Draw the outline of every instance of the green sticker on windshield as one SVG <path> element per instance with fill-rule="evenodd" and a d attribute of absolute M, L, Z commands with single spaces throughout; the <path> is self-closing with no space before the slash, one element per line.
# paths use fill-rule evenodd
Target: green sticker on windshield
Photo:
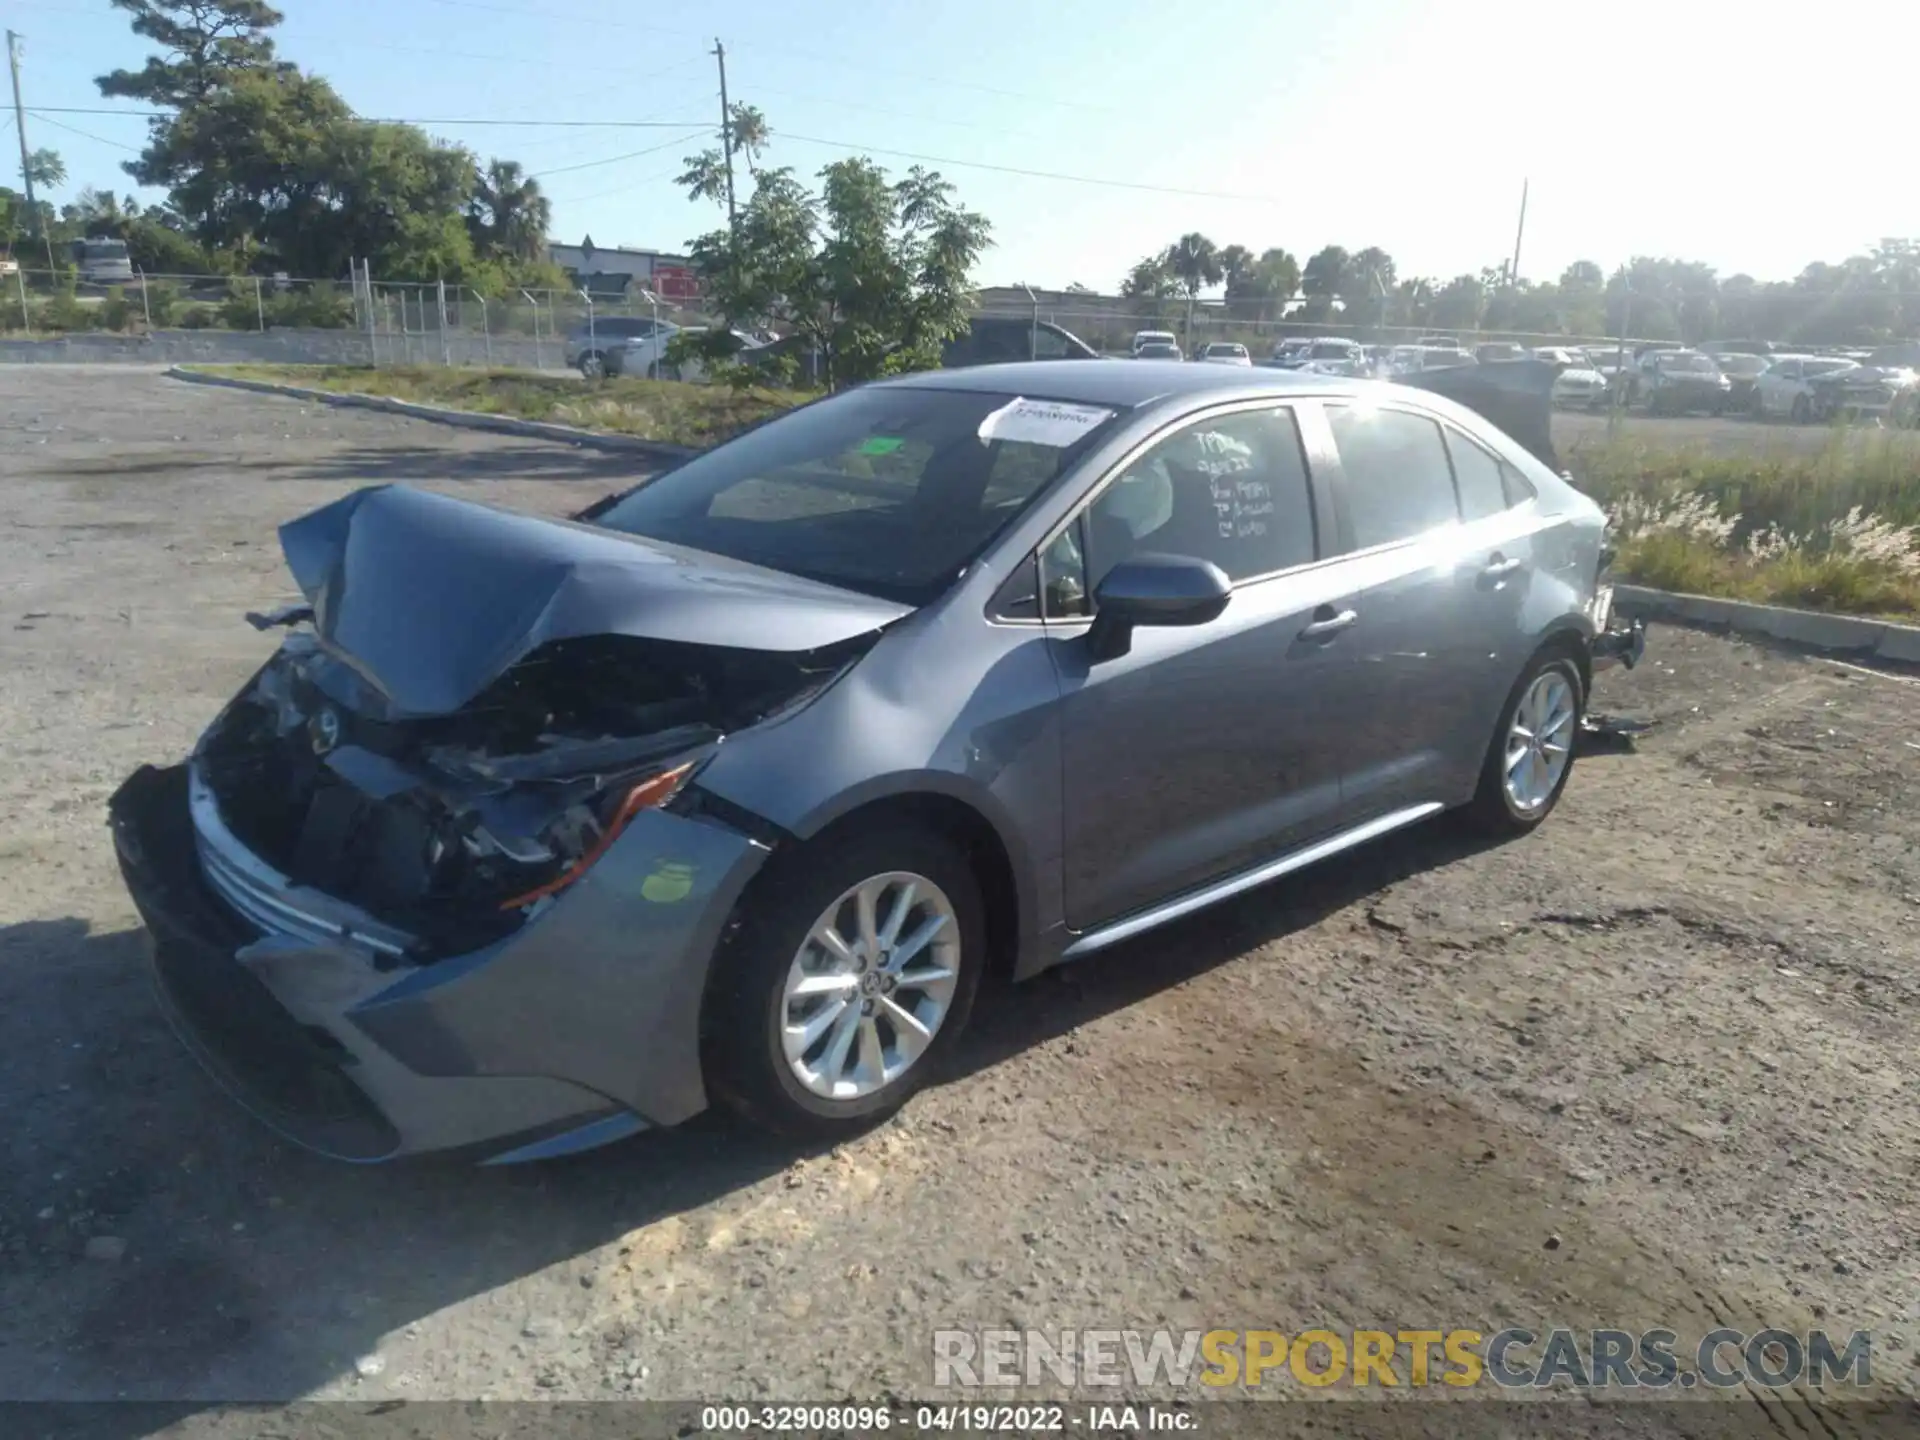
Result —
<path fill-rule="evenodd" d="M 874 456 L 889 454 L 898 450 L 905 443 L 902 437 L 873 436 L 864 441 L 858 448 L 857 454 Z"/>

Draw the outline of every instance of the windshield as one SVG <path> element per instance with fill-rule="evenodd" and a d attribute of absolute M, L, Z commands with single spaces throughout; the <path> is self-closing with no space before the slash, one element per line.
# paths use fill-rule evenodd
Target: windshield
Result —
<path fill-rule="evenodd" d="M 129 258 L 129 250 L 124 242 L 116 240 L 83 241 L 80 247 L 84 260 L 116 260 Z"/>
<path fill-rule="evenodd" d="M 1737 354 L 1720 357 L 1719 368 L 1726 374 L 1735 376 L 1748 377 L 1756 376 L 1766 369 L 1771 361 L 1766 357 Z"/>
<path fill-rule="evenodd" d="M 642 485 L 596 519 L 604 527 L 728 557 L 915 606 L 934 600 L 1038 494 L 1116 422 L 1120 410 L 963 390 L 874 387 L 852 390 L 791 412 Z"/>
<path fill-rule="evenodd" d="M 1707 356 L 1700 354 L 1669 353 L 1660 355 L 1655 362 L 1659 368 L 1666 371 L 1692 373 L 1716 373 L 1714 362 Z"/>
<path fill-rule="evenodd" d="M 1311 353 L 1312 358 L 1321 359 L 1345 359 L 1352 355 L 1354 347 L 1346 342 L 1318 342 L 1312 346 Z"/>
<path fill-rule="evenodd" d="M 1812 359 L 1805 362 L 1803 368 L 1803 376 L 1810 378 L 1816 376 L 1857 368 L 1857 363 L 1851 360 L 1841 359 Z"/>
<path fill-rule="evenodd" d="M 1179 353 L 1177 346 L 1169 343 L 1154 342 L 1140 346 L 1140 355 L 1145 358 L 1177 358 Z"/>

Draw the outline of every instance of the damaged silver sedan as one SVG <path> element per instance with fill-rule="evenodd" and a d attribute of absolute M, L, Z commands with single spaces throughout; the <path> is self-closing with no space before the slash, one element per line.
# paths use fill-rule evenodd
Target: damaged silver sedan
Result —
<path fill-rule="evenodd" d="M 1526 404 L 1545 412 L 1551 376 L 1474 408 L 1413 388 L 1254 369 L 1042 363 L 915 376 L 849 391 L 795 411 L 562 522 L 398 486 L 362 490 L 282 528 L 283 550 L 305 602 L 250 619 L 283 640 L 181 764 L 132 775 L 110 805 L 122 871 L 151 933 L 161 1000 L 188 1045 L 256 1114 L 304 1145 L 353 1161 L 454 1149 L 494 1163 L 560 1155 L 691 1117 L 716 1099 L 779 1130 L 835 1135 L 888 1114 L 940 1070 L 990 966 L 1022 979 L 1448 809 L 1507 835 L 1537 826 L 1562 794 L 1594 671 L 1640 655 L 1641 632 L 1612 626 L 1602 516 L 1526 438 Z"/>

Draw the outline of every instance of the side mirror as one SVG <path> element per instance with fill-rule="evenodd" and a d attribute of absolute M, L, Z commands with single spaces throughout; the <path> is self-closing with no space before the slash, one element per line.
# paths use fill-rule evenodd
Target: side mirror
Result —
<path fill-rule="evenodd" d="M 1096 663 L 1128 654 L 1135 625 L 1190 626 L 1208 623 L 1222 613 L 1231 598 L 1231 581 L 1216 564 L 1192 557 L 1143 553 L 1134 555 L 1109 571 L 1095 590 L 1095 617 L 1087 637 L 1091 659 Z"/>

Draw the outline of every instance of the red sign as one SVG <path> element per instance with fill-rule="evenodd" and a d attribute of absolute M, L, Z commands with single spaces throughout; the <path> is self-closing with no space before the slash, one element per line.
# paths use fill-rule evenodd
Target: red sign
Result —
<path fill-rule="evenodd" d="M 685 266 L 655 264 L 652 273 L 652 288 L 657 295 L 664 299 L 697 299 L 701 293 L 697 276 L 692 268 Z"/>

